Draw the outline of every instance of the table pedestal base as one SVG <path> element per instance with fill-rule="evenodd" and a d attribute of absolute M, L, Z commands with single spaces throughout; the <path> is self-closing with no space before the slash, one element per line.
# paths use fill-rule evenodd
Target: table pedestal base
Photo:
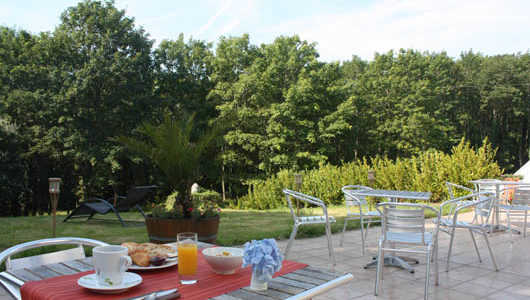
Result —
<path fill-rule="evenodd" d="M 410 258 L 401 257 L 389 256 L 385 256 L 384 259 L 384 266 L 393 266 L 401 268 L 406 270 L 410 272 L 410 273 L 414 273 L 414 268 L 408 263 L 412 262 L 417 264 L 418 260 Z M 364 266 L 365 269 L 373 267 L 377 267 L 378 260 L 374 257 L 373 261 L 368 263 Z"/>
<path fill-rule="evenodd" d="M 508 232 L 510 228 L 504 225 L 498 224 L 499 225 L 494 225 L 492 229 L 490 228 L 487 232 L 491 234 L 492 233 L 491 231 L 493 228 L 493 232 Z M 512 228 L 512 233 L 521 234 L 521 231 L 516 229 Z"/>

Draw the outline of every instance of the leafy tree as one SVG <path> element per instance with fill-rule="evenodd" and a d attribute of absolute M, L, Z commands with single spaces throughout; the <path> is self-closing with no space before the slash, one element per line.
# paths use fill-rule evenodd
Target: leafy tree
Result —
<path fill-rule="evenodd" d="M 207 96 L 213 86 L 211 81 L 212 71 L 213 54 L 211 50 L 212 45 L 203 41 L 195 40 L 191 39 L 187 42 L 184 41 L 184 36 L 182 33 L 176 41 L 164 40 L 154 52 L 155 76 L 156 83 L 154 88 L 155 96 L 159 97 L 161 101 L 161 108 L 177 109 L 183 111 L 195 111 L 197 114 L 197 124 L 199 128 L 206 128 L 207 122 L 216 116 L 215 104 Z"/>
<path fill-rule="evenodd" d="M 122 185 L 129 186 L 135 178 L 122 177 L 132 165 L 122 165 L 127 162 L 124 148 L 110 141 L 109 137 L 121 134 L 129 134 L 137 125 L 139 120 L 148 120 L 152 118 L 151 111 L 157 104 L 151 96 L 152 86 L 152 59 L 150 55 L 152 43 L 143 29 L 134 28 L 134 19 L 125 16 L 125 11 L 116 9 L 112 2 L 89 1 L 87 0 L 67 9 L 61 16 L 61 23 L 54 32 L 54 38 L 63 50 L 57 54 L 65 59 L 58 67 L 65 76 L 59 104 L 63 111 L 60 121 L 67 130 L 62 137 L 65 147 L 61 154 L 69 157 L 79 184 L 78 191 L 90 190 L 102 190 L 109 185 L 118 186 Z"/>
<path fill-rule="evenodd" d="M 0 118 L 0 167 L 2 171 L 0 173 L 0 204 L 3 208 L 0 211 L 0 216 L 16 216 L 21 215 L 24 209 L 27 209 L 27 204 L 24 200 L 28 198 L 30 192 L 28 186 L 28 173 L 29 169 L 25 161 L 22 157 L 23 151 L 25 146 L 15 125 L 8 123 L 6 119 Z"/>

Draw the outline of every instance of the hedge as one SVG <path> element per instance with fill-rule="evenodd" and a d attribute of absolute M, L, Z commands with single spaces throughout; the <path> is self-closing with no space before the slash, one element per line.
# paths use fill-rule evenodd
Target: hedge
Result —
<path fill-rule="evenodd" d="M 496 151 L 486 139 L 480 148 L 474 149 L 469 143 L 462 139 L 458 145 L 454 146 L 449 154 L 435 150 L 429 150 L 418 156 L 393 160 L 385 157 L 366 158 L 337 166 L 326 164 L 321 165 L 318 169 L 302 171 L 283 170 L 265 180 L 256 181 L 249 183 L 248 194 L 238 199 L 238 206 L 242 208 L 271 209 L 287 206 L 286 201 L 282 192 L 283 188 L 294 189 L 294 173 L 302 174 L 303 178 L 302 192 L 320 198 L 328 204 L 343 204 L 342 186 L 354 184 L 369 186 L 367 175 L 369 170 L 375 170 L 374 188 L 381 189 L 420 191 L 428 191 L 432 193 L 431 202 L 438 202 L 448 198 L 445 182 L 447 181 L 471 187 L 467 181 L 482 178 L 499 178 L 503 172 L 495 160 Z"/>

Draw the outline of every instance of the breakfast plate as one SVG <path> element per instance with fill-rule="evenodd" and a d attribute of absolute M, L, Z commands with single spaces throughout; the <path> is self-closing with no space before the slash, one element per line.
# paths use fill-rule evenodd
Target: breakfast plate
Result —
<path fill-rule="evenodd" d="M 142 271 L 143 270 L 150 270 L 161 269 L 171 267 L 177 265 L 178 263 L 177 259 L 170 259 L 168 258 L 162 265 L 156 266 L 152 265 L 145 267 L 139 266 L 134 264 L 129 267 L 128 270 Z"/>
<path fill-rule="evenodd" d="M 123 275 L 123 279 L 121 285 L 106 286 L 98 284 L 95 272 L 94 273 L 86 275 L 78 279 L 78 285 L 96 292 L 103 293 L 120 293 L 140 284 L 142 281 L 142 277 L 137 274 L 129 272 L 125 272 Z"/>

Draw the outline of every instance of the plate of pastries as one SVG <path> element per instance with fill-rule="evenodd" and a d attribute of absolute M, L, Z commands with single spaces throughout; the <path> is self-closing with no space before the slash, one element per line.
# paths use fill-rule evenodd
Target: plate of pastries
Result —
<path fill-rule="evenodd" d="M 134 242 L 125 242 L 125 243 L 120 244 L 128 249 L 128 255 L 132 258 L 133 263 L 129 270 L 148 270 L 165 268 L 177 265 L 177 254 L 174 248 L 166 245 L 150 243 L 143 243 L 139 244 Z"/>

